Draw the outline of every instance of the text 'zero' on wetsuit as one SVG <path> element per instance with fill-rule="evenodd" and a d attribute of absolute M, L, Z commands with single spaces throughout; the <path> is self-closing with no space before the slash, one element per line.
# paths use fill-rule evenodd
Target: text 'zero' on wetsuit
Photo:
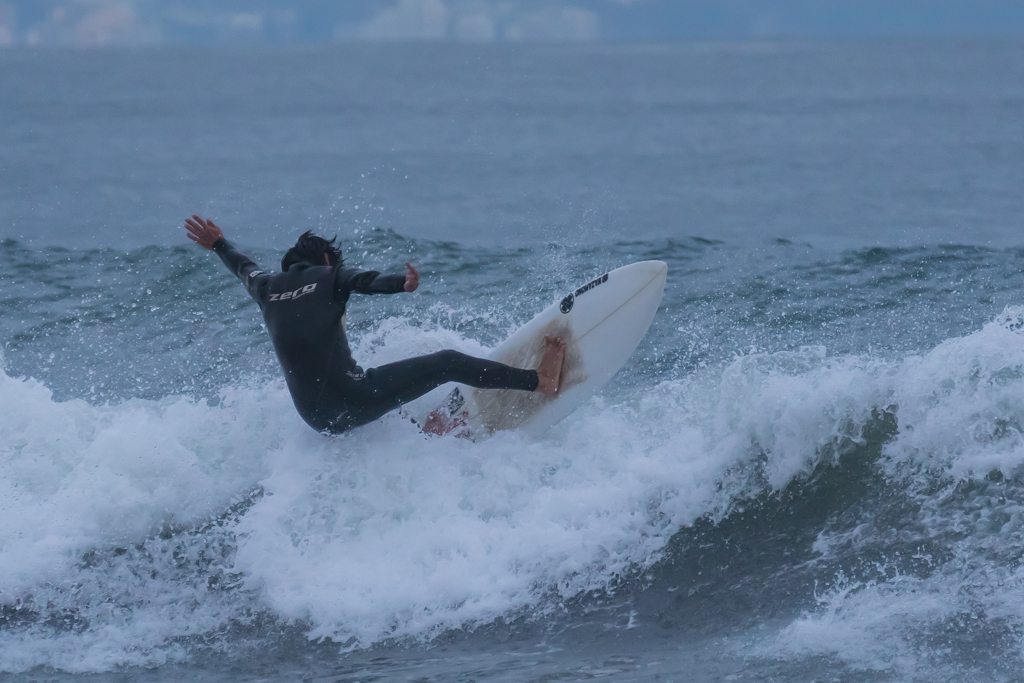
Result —
<path fill-rule="evenodd" d="M 381 366 L 364 372 L 353 359 L 342 322 L 351 293 L 384 294 L 404 292 L 405 276 L 383 275 L 375 271 L 361 271 L 340 265 L 320 266 L 302 262 L 292 265 L 286 272 L 274 275 L 265 272 L 222 237 L 213 244 L 213 249 L 240 280 L 261 309 L 290 392 L 300 416 L 315 430 L 339 432 L 371 421 L 445 383 L 453 381 L 481 388 L 536 390 L 538 382 L 537 373 L 451 351 L 444 351 Z"/>

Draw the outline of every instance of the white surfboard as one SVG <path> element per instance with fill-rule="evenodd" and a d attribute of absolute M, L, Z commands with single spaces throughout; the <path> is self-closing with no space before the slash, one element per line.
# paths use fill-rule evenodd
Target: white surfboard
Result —
<path fill-rule="evenodd" d="M 654 318 L 663 295 L 667 276 L 667 265 L 660 261 L 644 261 L 621 267 L 585 283 L 543 311 L 515 332 L 490 354 L 490 358 L 519 368 L 535 368 L 544 352 L 544 336 L 551 334 L 561 337 L 567 345 L 561 393 L 551 400 L 536 392 L 463 388 L 452 393 L 434 415 L 433 429 L 428 418 L 427 431 L 480 438 L 501 430 L 518 429 L 536 435 L 568 416 L 609 381 L 626 362 L 645 335 Z"/>

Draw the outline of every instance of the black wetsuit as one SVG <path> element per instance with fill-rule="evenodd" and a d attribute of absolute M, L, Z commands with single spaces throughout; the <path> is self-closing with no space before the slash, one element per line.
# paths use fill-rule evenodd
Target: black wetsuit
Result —
<path fill-rule="evenodd" d="M 382 275 L 374 271 L 361 271 L 341 266 L 318 266 L 306 263 L 293 264 L 285 273 L 274 275 L 266 273 L 222 237 L 212 246 L 223 262 L 241 281 L 261 309 L 296 408 L 303 419 L 316 430 L 336 433 L 367 423 L 445 383 L 456 382 L 480 388 L 535 390 L 538 384 L 537 373 L 447 350 L 366 370 L 359 369 L 350 352 L 343 321 L 350 293 L 396 293 L 404 291 L 405 276 Z"/>

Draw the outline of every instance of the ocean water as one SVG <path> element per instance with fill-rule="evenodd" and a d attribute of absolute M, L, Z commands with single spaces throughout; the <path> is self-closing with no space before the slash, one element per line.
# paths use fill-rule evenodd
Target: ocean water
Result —
<path fill-rule="evenodd" d="M 1024 194 L 1024 43 L 939 40 L 655 46 L 361 46 L 309 51 L 0 51 L 0 678 L 13 681 L 428 681 L 1019 680 L 1024 657 Z M 423 435 L 407 416 L 443 396 L 443 388 L 406 410 L 336 438 L 314 433 L 295 415 L 256 307 L 216 257 L 185 241 L 182 220 L 193 211 L 214 217 L 233 241 L 269 269 L 303 229 L 339 235 L 350 264 L 397 272 L 408 259 L 423 271 L 416 294 L 353 298 L 348 319 L 355 357 L 366 367 L 445 347 L 481 354 L 567 290 L 610 268 L 641 259 L 666 260 L 670 277 L 661 309 L 644 343 L 606 389 L 540 438 L 505 432 L 479 442 Z"/>

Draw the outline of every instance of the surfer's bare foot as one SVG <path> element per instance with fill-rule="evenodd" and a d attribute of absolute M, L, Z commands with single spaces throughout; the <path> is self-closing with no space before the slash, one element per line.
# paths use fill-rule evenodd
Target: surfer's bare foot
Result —
<path fill-rule="evenodd" d="M 558 395 L 561 385 L 562 370 L 566 349 L 566 344 L 562 339 L 548 334 L 545 338 L 545 351 L 537 368 L 538 378 L 538 385 L 536 391 L 543 393 L 547 398 L 552 398 Z"/>

